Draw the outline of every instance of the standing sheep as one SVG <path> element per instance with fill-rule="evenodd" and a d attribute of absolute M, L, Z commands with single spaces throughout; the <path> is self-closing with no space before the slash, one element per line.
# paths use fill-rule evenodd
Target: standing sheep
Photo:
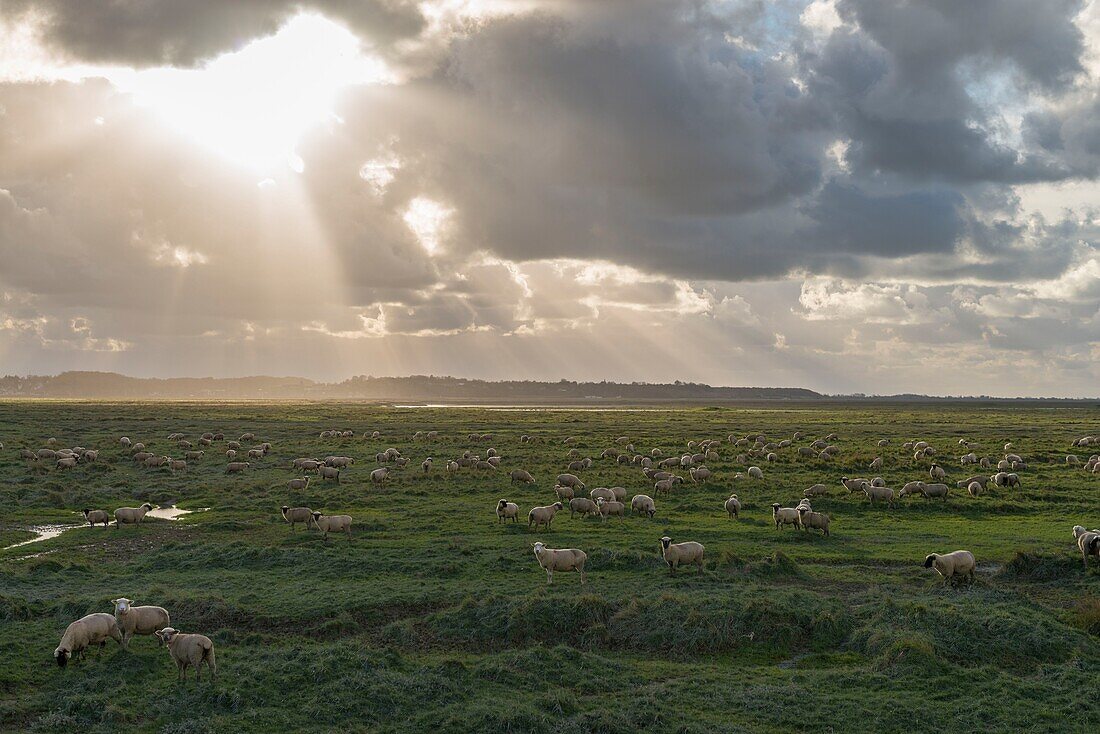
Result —
<path fill-rule="evenodd" d="M 693 564 L 697 565 L 701 574 L 704 569 L 704 558 L 705 548 L 702 544 L 692 541 L 674 544 L 669 536 L 665 536 L 660 539 L 662 556 L 669 568 L 671 576 L 679 566 Z"/>
<path fill-rule="evenodd" d="M 126 598 L 120 598 L 111 601 L 115 605 L 114 616 L 122 636 L 121 644 L 124 648 L 128 648 L 129 641 L 135 635 L 152 635 L 155 631 L 169 626 L 171 622 L 168 612 L 163 608 L 156 606 L 133 606 L 133 602 Z"/>
<path fill-rule="evenodd" d="M 779 503 L 772 503 L 773 520 L 777 531 L 784 525 L 792 525 L 797 528 L 801 527 L 799 515 L 797 508 L 782 508 Z"/>
<path fill-rule="evenodd" d="M 344 532 L 350 544 L 352 537 L 351 530 L 352 520 L 351 516 L 345 515 L 335 515 L 327 516 L 317 511 L 313 511 L 310 520 L 307 524 L 307 528 L 316 527 L 322 534 L 323 539 L 327 544 L 327 537 L 329 532 Z"/>
<path fill-rule="evenodd" d="M 529 513 L 529 519 L 528 528 L 534 527 L 537 530 L 540 526 L 545 525 L 547 531 L 551 531 L 552 522 L 555 515 L 558 511 L 562 510 L 564 506 L 561 502 L 556 502 L 551 505 L 532 508 Z"/>
<path fill-rule="evenodd" d="M 514 522 L 518 522 L 519 507 L 517 504 L 510 502 L 505 499 L 499 499 L 496 509 L 496 513 L 498 517 L 498 521 L 503 523 L 510 519 Z"/>
<path fill-rule="evenodd" d="M 98 510 L 84 509 L 83 512 L 84 517 L 91 527 L 93 527 L 98 523 L 102 523 L 106 529 L 109 524 L 110 516 L 105 510 Z"/>
<path fill-rule="evenodd" d="M 54 654 L 58 667 L 65 667 L 73 655 L 83 658 L 85 649 L 97 643 L 102 648 L 109 637 L 122 645 L 123 641 L 115 616 L 105 613 L 93 613 L 79 619 L 68 625 Z"/>
<path fill-rule="evenodd" d="M 527 471 L 521 469 L 517 469 L 510 472 L 510 482 L 515 483 L 520 482 L 530 484 L 535 482 L 533 476 Z"/>
<path fill-rule="evenodd" d="M 724 504 L 724 508 L 727 513 L 729 519 L 739 519 L 739 515 L 741 508 L 741 504 L 737 495 L 735 494 L 731 494 Z"/>
<path fill-rule="evenodd" d="M 632 512 L 639 514 L 643 514 L 650 518 L 655 517 L 655 504 L 653 499 L 647 495 L 641 494 L 633 497 L 631 501 L 631 506 Z"/>
<path fill-rule="evenodd" d="M 955 577 L 967 577 L 973 583 L 976 564 L 973 554 L 965 550 L 960 550 L 945 554 L 930 553 L 925 559 L 923 566 L 927 568 L 934 568 L 948 583 Z"/>
<path fill-rule="evenodd" d="M 170 627 L 166 627 L 153 633 L 162 645 L 168 648 L 170 655 L 177 667 L 179 681 L 185 680 L 187 667 L 191 666 L 195 669 L 196 681 L 201 680 L 201 665 L 205 662 L 210 672 L 212 680 L 216 680 L 217 667 L 212 642 L 208 637 L 198 634 L 184 634 Z"/>
<path fill-rule="evenodd" d="M 536 542 L 533 547 L 534 553 L 539 564 L 547 573 L 548 585 L 552 583 L 553 571 L 560 571 L 567 572 L 574 571 L 579 572 L 582 585 L 586 583 L 586 576 L 584 568 L 587 559 L 587 555 L 579 549 L 549 549 L 541 542 Z"/>
<path fill-rule="evenodd" d="M 305 524 L 308 530 L 311 523 L 311 519 L 313 512 L 309 507 L 300 507 L 292 508 L 285 505 L 280 508 L 284 521 L 291 524 L 292 532 L 296 530 L 296 524 L 300 522 Z"/>
<path fill-rule="evenodd" d="M 805 529 L 818 529 L 822 530 L 824 536 L 830 536 L 829 526 L 830 522 L 830 516 L 823 513 L 814 512 L 808 507 L 798 507 L 800 524 Z"/>
<path fill-rule="evenodd" d="M 116 527 L 126 524 L 140 524 L 147 513 L 153 509 L 152 505 L 148 503 L 143 503 L 139 508 L 118 508 L 114 513 L 116 521 Z"/>
<path fill-rule="evenodd" d="M 1100 558 L 1100 531 L 1096 530 L 1087 530 L 1082 526 L 1078 525 L 1073 527 L 1073 535 L 1077 542 L 1082 555 L 1083 562 L 1086 569 L 1088 568 L 1088 557 L 1092 555 Z"/>

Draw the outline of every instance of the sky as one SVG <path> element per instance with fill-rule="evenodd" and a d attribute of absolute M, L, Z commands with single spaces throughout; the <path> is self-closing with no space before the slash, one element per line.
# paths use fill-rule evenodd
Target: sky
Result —
<path fill-rule="evenodd" d="M 719 385 L 797 386 L 831 393 L 1100 396 L 1100 1 L 1057 0 L 361 0 L 5 0 L 0 7 L 0 374 L 51 374 L 73 369 L 116 371 L 135 376 L 296 375 L 329 381 L 356 375 L 438 374 L 490 379 L 696 381 Z"/>

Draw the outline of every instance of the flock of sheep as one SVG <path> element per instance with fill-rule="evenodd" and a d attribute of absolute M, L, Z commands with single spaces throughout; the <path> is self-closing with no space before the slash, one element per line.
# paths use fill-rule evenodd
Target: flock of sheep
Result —
<path fill-rule="evenodd" d="M 126 598 L 115 599 L 115 615 L 94 613 L 70 624 L 54 654 L 61 667 L 74 655 L 83 656 L 84 649 L 112 638 L 125 647 L 134 634 L 153 635 L 168 649 L 182 679 L 187 668 L 207 664 L 213 677 L 217 672 L 212 642 L 204 635 L 184 634 L 171 627 L 168 612 L 159 607 L 136 607 Z M 556 514 L 568 507 L 571 516 L 625 519 L 627 512 L 652 519 L 658 510 L 653 495 L 638 493 L 627 502 L 626 487 L 589 487 L 577 474 L 596 466 L 596 459 L 581 456 L 575 436 L 561 442 L 570 447 L 565 457 L 567 471 L 557 475 L 553 488 L 556 502 L 531 508 L 526 514 L 528 529 L 550 531 Z M 721 440 L 688 441 L 689 453 L 665 457 L 659 448 L 640 453 L 625 435 L 600 454 L 600 459 L 638 467 L 657 497 L 670 495 L 687 480 L 675 470 L 685 470 L 692 484 L 705 484 L 714 477 L 704 462 L 718 460 Z M 850 494 L 862 493 L 871 504 L 895 505 L 895 500 L 916 495 L 946 502 L 951 491 L 944 468 L 935 460 L 936 450 L 925 440 L 904 443 L 906 455 L 912 450 L 915 462 L 928 461 L 929 481 L 911 480 L 896 492 L 879 476 L 870 479 L 841 477 L 839 485 Z M 148 453 L 143 444 L 123 436 L 118 443 L 138 466 L 184 470 L 188 461 L 201 461 L 213 443 L 226 440 L 222 433 L 204 433 L 198 440 L 198 449 L 181 433 L 168 436 L 184 453 L 180 459 Z M 815 484 L 804 490 L 796 506 L 771 505 L 771 517 L 777 531 L 787 526 L 830 536 L 831 516 L 814 510 L 810 500 L 830 494 L 826 484 Z M 1020 473 L 1028 464 L 1005 443 L 1003 457 L 997 461 L 995 474 L 971 476 L 954 483 L 970 497 L 981 496 L 989 487 L 1021 487 Z M 334 455 L 323 458 L 299 457 L 289 467 L 302 475 L 286 482 L 289 491 L 307 490 L 313 473 L 322 480 L 340 482 L 342 472 L 356 464 L 353 457 Z M 298 522 L 318 531 L 326 542 L 330 533 L 342 533 L 351 541 L 352 516 L 341 514 L 327 515 L 309 508 L 282 505 L 281 518 L 295 530 Z M 797 432 L 789 440 L 769 441 L 763 435 L 726 438 L 737 453 L 735 461 L 746 466 L 759 459 L 766 465 L 804 438 Z M 578 573 L 584 585 L 587 554 L 578 548 L 551 549 L 540 541 L 533 544 L 534 556 L 552 584 L 554 571 Z M 20 449 L 20 456 L 33 463 L 52 459 L 59 471 L 99 460 L 99 452 L 80 447 L 58 449 L 53 438 L 44 449 Z M 972 552 L 961 549 L 950 553 L 930 553 L 922 566 L 935 569 L 945 580 L 973 579 L 977 562 Z M 243 449 L 256 435 L 247 433 L 226 443 L 226 474 L 241 473 L 273 451 L 268 441 Z M 666 535 L 660 539 L 660 554 L 672 574 L 681 566 L 695 565 L 703 571 L 705 547 L 696 541 L 676 542 Z M 444 463 L 445 474 L 452 476 L 461 470 L 498 471 L 504 459 L 495 448 L 487 448 L 484 456 L 472 449 Z M 384 486 L 394 469 L 405 469 L 412 461 L 393 446 L 373 455 L 379 466 L 368 473 L 371 483 Z M 796 449 L 795 457 L 830 460 L 841 453 L 834 433 Z M 1087 569 L 1089 555 L 1100 557 L 1100 531 L 1075 525 L 1072 532 Z M 146 503 L 137 508 L 125 507 L 113 511 L 116 525 L 139 524 L 153 506 Z M 969 452 L 959 457 L 959 465 L 994 469 L 992 460 L 973 453 L 977 446 L 961 438 L 959 444 Z M 502 497 L 494 508 L 499 523 L 518 522 L 522 513 L 518 504 Z M 1100 474 L 1100 454 L 1083 461 L 1075 455 L 1067 455 L 1066 464 Z M 731 494 L 721 505 L 729 520 L 740 519 L 743 505 L 737 494 Z M 82 512 L 90 525 L 108 525 L 111 517 L 105 510 L 86 509 Z M 509 472 L 510 483 L 530 485 L 537 481 L 529 471 L 518 468 Z M 734 482 L 765 477 L 759 465 L 733 475 Z M 320 438 L 353 438 L 353 430 L 326 430 Z M 1086 436 L 1073 442 L 1074 448 L 1100 444 L 1100 437 Z M 481 443 L 494 441 L 492 434 L 470 433 L 467 440 Z M 420 473 L 431 474 L 436 461 L 431 456 L 420 462 Z M 413 441 L 438 438 L 435 430 L 413 434 Z M 867 465 L 871 471 L 884 467 L 884 457 L 877 457 Z M 520 443 L 533 443 L 542 439 L 524 434 Z M 881 439 L 877 446 L 888 446 L 889 440 Z M 250 461 L 237 461 L 242 452 Z M 377 430 L 369 439 L 381 440 Z"/>

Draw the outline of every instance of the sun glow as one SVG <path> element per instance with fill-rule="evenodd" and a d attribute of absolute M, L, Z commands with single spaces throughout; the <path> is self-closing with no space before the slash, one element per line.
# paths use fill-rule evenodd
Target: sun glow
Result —
<path fill-rule="evenodd" d="M 362 54 L 358 39 L 348 29 L 319 15 L 305 14 L 293 18 L 274 35 L 252 42 L 239 51 L 222 55 L 198 69 L 161 68 L 137 71 L 121 70 L 106 75 L 120 90 L 132 94 L 136 103 L 156 111 L 169 125 L 236 163 L 262 169 L 285 164 L 298 171 L 303 165 L 293 150 L 304 131 L 327 120 L 334 120 L 333 107 L 338 91 L 347 86 L 389 81 L 385 63 Z"/>

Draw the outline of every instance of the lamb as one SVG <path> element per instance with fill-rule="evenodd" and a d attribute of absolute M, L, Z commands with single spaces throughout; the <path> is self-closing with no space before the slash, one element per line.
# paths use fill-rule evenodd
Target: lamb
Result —
<path fill-rule="evenodd" d="M 133 602 L 126 598 L 119 598 L 111 601 L 115 605 L 114 616 L 122 636 L 121 643 L 123 648 L 127 648 L 130 640 L 134 635 L 152 635 L 156 630 L 171 626 L 170 618 L 168 613 L 165 609 L 155 606 L 133 606 Z"/>
<path fill-rule="evenodd" d="M 660 540 L 662 555 L 669 568 L 670 574 L 674 574 L 677 568 L 681 565 L 696 564 L 699 568 L 699 572 L 703 573 L 705 547 L 700 543 L 692 541 L 674 544 L 669 536 L 664 536 Z"/>
<path fill-rule="evenodd" d="M 300 522 L 305 524 L 307 530 L 310 526 L 313 512 L 309 507 L 299 507 L 293 508 L 285 505 L 280 508 L 284 521 L 291 524 L 292 532 L 296 531 L 296 524 Z"/>
<path fill-rule="evenodd" d="M 352 539 L 351 530 L 352 520 L 351 516 L 345 515 L 333 515 L 327 516 L 318 511 L 313 511 L 311 515 L 310 521 L 307 522 L 307 529 L 311 527 L 315 527 L 322 532 L 323 539 L 327 544 L 327 537 L 329 532 L 344 532 L 350 544 Z"/>
<path fill-rule="evenodd" d="M 106 511 L 98 510 L 84 509 L 83 512 L 84 517 L 91 527 L 93 527 L 98 523 L 102 523 L 106 528 L 109 524 L 110 516 Z"/>
<path fill-rule="evenodd" d="M 579 549 L 549 549 L 541 542 L 536 542 L 533 547 L 534 553 L 539 564 L 547 573 L 548 585 L 552 583 L 553 571 L 560 571 L 567 572 L 574 571 L 579 572 L 582 585 L 586 583 L 586 576 L 584 568 L 587 559 L 587 555 Z"/>
<path fill-rule="evenodd" d="M 807 488 L 803 493 L 804 497 L 811 498 L 817 496 L 828 496 L 829 492 L 827 486 L 819 483 Z"/>
<path fill-rule="evenodd" d="M 571 518 L 577 514 L 581 514 L 583 520 L 585 516 L 598 514 L 599 510 L 595 502 L 587 498 L 579 497 L 569 500 L 570 514 Z"/>
<path fill-rule="evenodd" d="M 93 613 L 74 621 L 68 625 L 54 654 L 58 667 L 65 667 L 73 655 L 83 658 L 85 649 L 97 643 L 102 649 L 108 638 L 112 639 L 121 644 L 122 638 L 115 616 L 105 613 Z"/>
<path fill-rule="evenodd" d="M 184 634 L 171 627 L 166 627 L 153 633 L 161 643 L 168 648 L 170 655 L 177 667 L 179 680 L 183 681 L 186 677 L 186 669 L 190 666 L 195 669 L 196 681 L 201 680 L 201 666 L 204 662 L 209 669 L 212 680 L 216 680 L 217 667 L 212 642 L 208 637 L 198 634 Z"/>
<path fill-rule="evenodd" d="M 518 522 L 519 507 L 517 504 L 510 502 L 505 499 L 500 499 L 495 510 L 498 517 L 498 522 L 506 522 L 509 518 L 514 522 Z"/>
<path fill-rule="evenodd" d="M 923 564 L 925 568 L 934 568 L 947 582 L 956 577 L 967 577 L 973 582 L 976 564 L 973 554 L 965 550 L 959 550 L 945 554 L 932 553 L 927 556 Z"/>
<path fill-rule="evenodd" d="M 118 508 L 114 513 L 116 521 L 116 527 L 126 524 L 140 524 L 147 513 L 153 509 L 152 505 L 148 503 L 143 503 L 139 508 Z"/>
<path fill-rule="evenodd" d="M 894 503 L 894 492 L 892 489 L 883 487 L 873 487 L 865 484 L 864 491 L 871 504 L 884 501 L 892 507 Z"/>
<path fill-rule="evenodd" d="M 293 479 L 288 481 L 287 484 L 288 489 L 292 491 L 300 491 L 308 489 L 312 477 L 303 477 L 301 478 Z"/>
<path fill-rule="evenodd" d="M 370 481 L 374 484 L 383 484 L 388 479 L 390 471 L 388 467 L 382 467 L 372 471 L 370 474 Z"/>
<path fill-rule="evenodd" d="M 772 508 L 773 520 L 778 531 L 783 525 L 794 525 L 796 528 L 800 527 L 800 520 L 797 508 L 782 508 L 779 503 L 773 503 Z"/>
<path fill-rule="evenodd" d="M 519 469 L 510 471 L 510 483 L 516 483 L 518 482 L 530 484 L 535 482 L 533 476 L 525 470 Z"/>
<path fill-rule="evenodd" d="M 643 514 L 650 518 L 655 517 L 655 504 L 653 499 L 647 495 L 642 494 L 633 496 L 631 502 L 631 511 L 638 514 Z"/>
<path fill-rule="evenodd" d="M 739 515 L 741 508 L 741 504 L 737 495 L 735 494 L 731 494 L 724 504 L 724 508 L 727 513 L 728 518 L 733 519 L 739 519 Z"/>
<path fill-rule="evenodd" d="M 250 467 L 250 462 L 229 462 L 226 467 L 225 474 L 241 473 Z"/>
<path fill-rule="evenodd" d="M 622 521 L 625 517 L 625 503 L 615 500 L 608 500 L 601 498 L 597 500 L 597 507 L 604 522 L 609 515 L 617 515 Z"/>
<path fill-rule="evenodd" d="M 750 466 L 747 471 L 748 476 L 752 478 L 762 480 L 763 478 L 763 473 L 760 468 L 755 466 Z"/>
<path fill-rule="evenodd" d="M 1088 568 L 1088 557 L 1092 555 L 1100 558 L 1100 531 L 1096 530 L 1086 530 L 1083 526 L 1077 525 L 1072 528 L 1073 535 L 1077 542 L 1079 549 L 1081 550 L 1083 562 L 1086 569 Z"/>
<path fill-rule="evenodd" d="M 531 508 L 528 517 L 529 518 L 528 527 L 533 527 L 537 530 L 541 526 L 545 526 L 548 532 L 551 530 L 552 522 L 555 515 L 558 511 L 562 510 L 564 506 L 561 502 L 556 502 L 550 505 Z"/>
<path fill-rule="evenodd" d="M 830 521 L 830 516 L 823 513 L 814 512 L 807 507 L 798 508 L 800 525 L 805 529 L 821 529 L 825 537 L 830 535 L 829 527 Z"/>

